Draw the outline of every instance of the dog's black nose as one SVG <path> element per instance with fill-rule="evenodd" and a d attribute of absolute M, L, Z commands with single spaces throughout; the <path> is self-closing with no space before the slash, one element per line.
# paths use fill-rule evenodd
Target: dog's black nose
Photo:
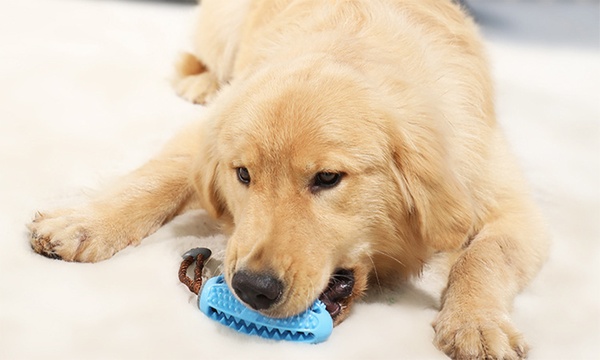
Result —
<path fill-rule="evenodd" d="M 269 308 L 279 299 L 283 291 L 283 285 L 281 281 L 271 275 L 259 274 L 245 271 L 241 271 L 235 273 L 232 279 L 232 287 L 239 298 L 255 310 L 260 310 Z"/>

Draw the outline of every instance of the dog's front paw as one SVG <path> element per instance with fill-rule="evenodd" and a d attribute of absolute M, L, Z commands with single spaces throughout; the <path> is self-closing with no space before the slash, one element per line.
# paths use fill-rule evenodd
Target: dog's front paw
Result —
<path fill-rule="evenodd" d="M 34 219 L 28 226 L 30 233 L 30 242 L 33 250 L 40 254 L 50 258 L 81 262 L 95 262 L 109 258 L 127 245 L 119 241 L 119 236 L 105 224 L 93 215 L 92 211 L 85 209 L 65 209 L 46 214 L 37 213 Z"/>
<path fill-rule="evenodd" d="M 177 74 L 173 80 L 172 85 L 177 94 L 186 100 L 196 104 L 205 104 L 211 101 L 216 94 L 219 88 L 219 82 L 215 75 L 211 72 L 194 56 L 188 53 L 183 53 L 176 65 Z"/>
<path fill-rule="evenodd" d="M 211 73 L 201 73 L 203 74 L 191 75 L 174 82 L 175 92 L 181 97 L 186 100 L 195 104 L 199 104 L 203 105 L 210 102 L 216 94 L 218 87 L 217 81 Z"/>
<path fill-rule="evenodd" d="M 453 359 L 478 359 L 503 360 L 524 359 L 527 355 L 528 347 L 522 335 L 515 329 L 506 313 L 495 310 L 487 311 L 477 310 L 472 312 L 464 311 L 454 311 L 442 309 L 433 325 L 435 332 L 435 345 Z"/>

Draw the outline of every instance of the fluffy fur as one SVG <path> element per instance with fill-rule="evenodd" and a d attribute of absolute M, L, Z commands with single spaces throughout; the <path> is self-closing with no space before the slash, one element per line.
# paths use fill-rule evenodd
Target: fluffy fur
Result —
<path fill-rule="evenodd" d="M 438 0 L 235 0 L 203 0 L 199 12 L 193 52 L 181 57 L 174 86 L 180 96 L 197 103 L 208 103 L 208 114 L 172 140 L 159 155 L 81 207 L 39 214 L 30 225 L 32 246 L 36 252 L 70 261 L 94 262 L 105 259 L 129 245 L 134 245 L 177 214 L 199 205 L 220 221 L 229 236 L 224 269 L 229 281 L 237 270 L 274 274 L 284 285 L 281 301 L 264 312 L 272 316 L 285 316 L 300 312 L 322 292 L 336 269 L 352 269 L 356 279 L 352 300 L 360 297 L 370 283 L 390 286 L 418 273 L 433 255 L 446 252 L 451 270 L 435 325 L 435 344 L 452 358 L 516 359 L 526 357 L 527 345 L 507 317 L 514 297 L 536 273 L 548 252 L 545 232 L 496 123 L 492 88 L 481 43 L 473 23 L 453 2 Z M 322 172 L 342 174 L 340 184 L 331 188 L 314 187 L 315 175 Z M 240 166 L 249 169 L 251 184 L 242 184 L 235 173 Z M 347 307 L 335 321 L 341 322 L 350 313 Z"/>

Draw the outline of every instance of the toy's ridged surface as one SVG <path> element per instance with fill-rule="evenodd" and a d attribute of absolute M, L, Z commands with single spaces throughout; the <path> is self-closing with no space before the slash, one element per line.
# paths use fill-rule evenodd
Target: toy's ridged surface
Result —
<path fill-rule="evenodd" d="M 239 332 L 277 340 L 285 340 L 310 343 L 318 343 L 326 340 L 332 332 L 333 322 L 331 317 L 321 302 L 317 300 L 309 309 L 298 315 L 281 319 L 267 317 L 243 305 L 230 291 L 222 275 L 210 279 L 205 283 L 199 298 L 199 306 L 202 312 L 214 320 Z"/>

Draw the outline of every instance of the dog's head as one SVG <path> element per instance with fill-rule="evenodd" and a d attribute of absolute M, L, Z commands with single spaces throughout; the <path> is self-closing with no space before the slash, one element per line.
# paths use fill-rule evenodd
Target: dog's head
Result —
<path fill-rule="evenodd" d="M 199 156 L 194 180 L 205 208 L 230 226 L 231 234 L 226 252 L 225 273 L 227 281 L 240 299 L 269 316 L 284 317 L 299 313 L 320 297 L 328 302 L 338 322 L 346 315 L 338 316 L 348 302 L 365 289 L 370 276 L 378 278 L 405 276 L 418 271 L 430 251 L 455 246 L 463 240 L 469 221 L 462 192 L 444 163 L 443 147 L 433 126 L 407 125 L 430 113 L 419 104 L 394 107 L 378 98 L 376 93 L 350 70 L 339 66 L 314 64 L 309 68 L 282 67 L 258 74 L 225 90 L 210 111 L 210 123 L 203 150 Z"/>

